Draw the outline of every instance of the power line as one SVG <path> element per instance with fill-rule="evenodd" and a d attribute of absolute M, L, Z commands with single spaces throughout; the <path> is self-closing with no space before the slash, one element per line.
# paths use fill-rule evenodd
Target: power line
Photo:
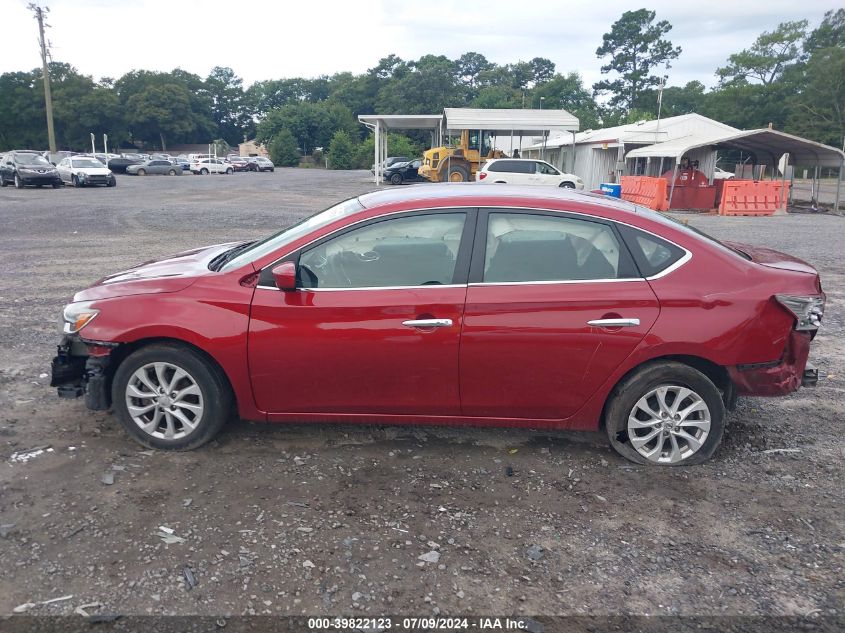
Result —
<path fill-rule="evenodd" d="M 35 17 L 38 22 L 39 28 L 39 38 L 40 52 L 42 61 L 46 114 L 48 135 L 49 149 L 51 153 L 56 153 L 56 146 L 52 107 L 52 102 L 48 62 L 49 48 L 49 43 L 45 37 L 45 29 L 51 26 L 45 23 L 44 14 L 49 12 L 49 7 L 42 8 L 34 2 L 30 2 L 27 7 L 35 13 Z"/>

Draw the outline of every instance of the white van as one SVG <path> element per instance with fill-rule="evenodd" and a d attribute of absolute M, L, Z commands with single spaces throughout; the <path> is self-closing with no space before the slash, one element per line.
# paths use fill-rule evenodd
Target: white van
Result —
<path fill-rule="evenodd" d="M 572 174 L 563 173 L 545 161 L 533 159 L 524 159 L 502 158 L 487 161 L 476 173 L 476 182 L 500 184 L 504 183 L 511 184 L 542 185 L 576 189 L 584 189 L 584 184 L 580 178 Z"/>

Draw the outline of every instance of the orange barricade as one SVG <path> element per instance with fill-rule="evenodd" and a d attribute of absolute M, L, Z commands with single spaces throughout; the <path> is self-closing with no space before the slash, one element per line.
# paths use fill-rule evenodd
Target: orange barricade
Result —
<path fill-rule="evenodd" d="M 719 207 L 719 215 L 725 215 L 768 216 L 773 215 L 776 210 L 785 206 L 785 199 L 783 195 L 783 183 L 779 181 L 728 180 L 724 182 L 721 200 Z"/>
<path fill-rule="evenodd" d="M 658 177 L 632 176 L 623 176 L 621 180 L 622 190 L 620 196 L 624 199 L 658 211 L 664 211 L 668 209 L 667 192 L 667 182 L 664 178 Z"/>

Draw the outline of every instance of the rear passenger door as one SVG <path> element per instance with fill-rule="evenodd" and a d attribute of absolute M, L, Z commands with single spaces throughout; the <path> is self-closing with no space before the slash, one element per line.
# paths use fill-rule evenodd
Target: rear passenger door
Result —
<path fill-rule="evenodd" d="M 479 417 L 562 419 L 573 415 L 641 341 L 659 315 L 658 301 L 646 280 L 641 278 L 613 223 L 589 216 L 530 210 L 490 209 L 481 211 L 475 239 L 460 346 L 460 372 L 462 415 Z"/>

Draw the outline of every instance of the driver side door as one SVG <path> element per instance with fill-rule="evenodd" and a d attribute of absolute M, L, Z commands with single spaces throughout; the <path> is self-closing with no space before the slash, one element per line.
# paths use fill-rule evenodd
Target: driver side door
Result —
<path fill-rule="evenodd" d="M 280 420 L 287 414 L 460 415 L 458 363 L 459 341 L 467 289 L 466 282 L 476 210 L 450 209 L 409 212 L 366 221 L 340 230 L 282 259 L 298 264 L 297 289 L 283 292 L 277 289 L 270 272 L 275 264 L 263 269 L 253 298 L 248 339 L 249 368 L 257 407 Z"/>

